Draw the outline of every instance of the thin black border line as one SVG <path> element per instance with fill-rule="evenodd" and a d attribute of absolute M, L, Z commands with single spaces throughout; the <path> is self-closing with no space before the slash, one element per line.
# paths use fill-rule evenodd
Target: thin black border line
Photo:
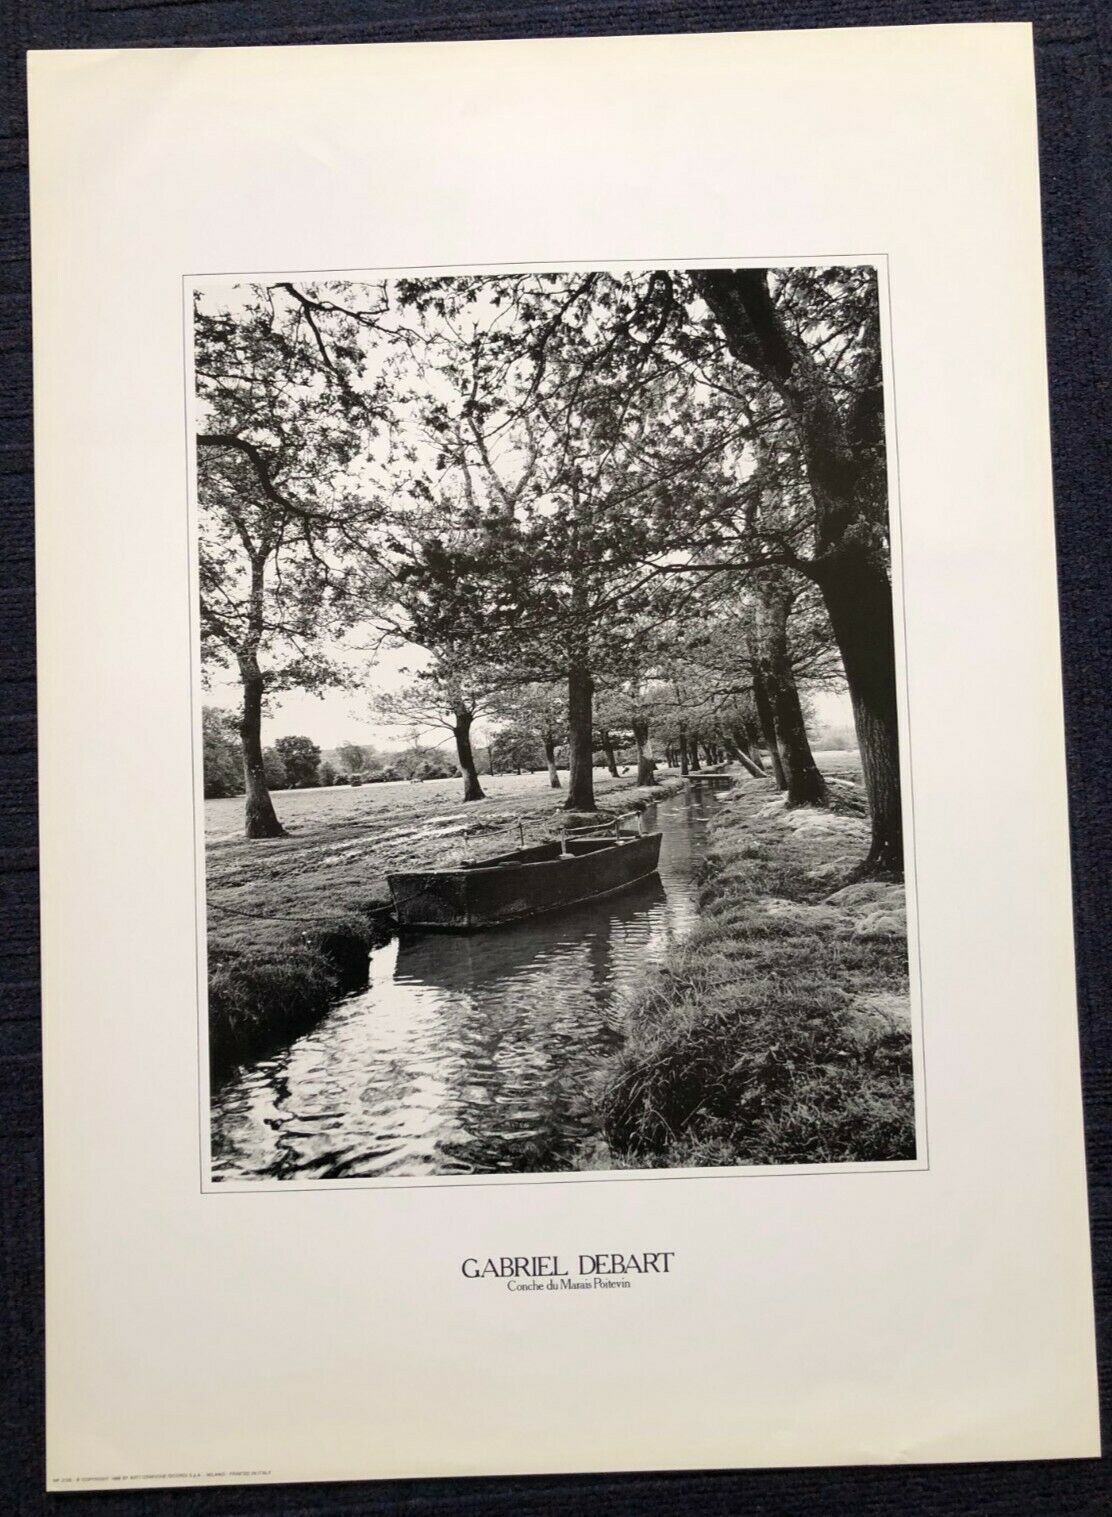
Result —
<path fill-rule="evenodd" d="M 193 366 L 190 360 L 194 326 L 191 305 L 186 302 L 186 280 L 191 276 L 183 275 L 181 279 L 181 324 L 184 437 L 184 473 L 186 493 L 185 529 L 187 554 L 188 680 L 190 696 L 190 748 L 194 921 L 192 949 L 195 1011 L 197 1137 L 200 1185 L 200 1193 L 204 1195 L 205 1151 L 206 1132 L 202 1109 L 202 1094 L 207 1091 L 211 1107 L 211 1096 L 202 1061 L 207 1049 L 207 1035 L 202 1049 L 202 989 L 200 969 L 201 903 L 198 890 L 199 879 L 197 773 L 196 763 L 198 702 L 194 676 L 194 582 L 199 596 L 199 556 L 200 542 L 199 519 L 194 533 L 190 454 L 195 448 L 195 430 L 190 427 L 189 381 Z M 207 975 L 203 1008 L 206 1022 L 208 1018 Z M 211 1129 L 208 1133 L 210 1165 L 211 1161 Z M 207 917 L 207 868 L 205 906 Z M 206 971 L 208 956 L 206 923 Z M 186 340 L 187 327 L 190 341 Z"/>
<path fill-rule="evenodd" d="M 514 1176 L 454 1180 L 431 1177 L 423 1183 L 389 1183 L 366 1181 L 321 1180 L 302 1182 L 231 1182 L 227 1187 L 214 1181 L 214 1188 L 200 1191 L 203 1196 L 270 1196 L 289 1193 L 312 1194 L 368 1190 L 391 1191 L 487 1188 L 492 1185 L 504 1188 L 514 1185 L 548 1185 L 651 1181 L 681 1181 L 717 1180 L 722 1182 L 751 1179 L 779 1180 L 793 1178 L 820 1180 L 902 1174 L 929 1174 L 930 1167 L 914 1161 L 890 1161 L 890 1168 L 875 1168 L 849 1163 L 846 1168 L 829 1167 L 825 1169 L 801 1165 L 779 1169 L 774 1166 L 754 1167 L 743 1172 L 732 1171 L 725 1167 L 686 1172 L 622 1172 L 600 1175 L 585 1172 L 581 1175 L 555 1171 L 551 1177 L 521 1178 Z"/>
<path fill-rule="evenodd" d="M 914 782 L 907 616 L 906 565 L 899 445 L 898 412 L 896 387 L 895 326 L 893 318 L 891 260 L 885 253 L 886 301 L 888 312 L 888 337 L 891 365 L 892 418 L 891 423 L 896 491 L 896 510 L 900 527 L 900 574 L 902 637 L 907 721 L 906 744 L 908 771 L 908 808 L 912 841 L 912 872 L 915 883 L 915 941 L 919 995 L 919 1039 L 922 1062 L 923 1132 L 928 1172 L 930 1168 L 929 1109 L 927 1074 L 925 999 L 922 968 L 922 941 Z"/>
<path fill-rule="evenodd" d="M 428 270 L 477 268 L 510 273 L 517 268 L 543 268 L 557 273 L 574 266 L 598 271 L 601 264 L 645 270 L 685 267 L 685 259 L 676 258 L 649 265 L 638 259 L 585 259 L 570 258 L 553 260 L 482 260 L 445 265 L 437 264 L 390 265 L 377 268 L 333 268 L 257 270 L 253 271 L 217 270 L 182 273 L 182 280 L 225 278 L 252 280 L 283 274 L 309 277 L 328 274 L 354 275 Z M 720 264 L 714 254 L 712 267 L 771 267 L 775 265 L 812 266 L 819 267 L 832 263 L 837 267 L 839 255 L 816 254 L 812 255 L 764 255 L 754 260 L 745 259 L 740 262 L 727 257 Z M 707 266 L 709 260 L 702 256 L 690 255 L 698 266 Z M 890 259 L 887 251 L 872 256 Z M 863 255 L 846 255 L 857 258 L 860 267 Z"/>
<path fill-rule="evenodd" d="M 828 266 L 884 258 L 892 398 L 891 428 L 885 415 L 886 442 L 890 429 L 895 460 L 896 508 L 900 526 L 900 574 L 910 813 L 916 909 L 916 958 L 919 977 L 919 1037 L 922 1071 L 923 1136 L 926 1162 L 893 1160 L 888 1168 L 850 1167 L 758 1167 L 687 1172 L 625 1171 L 600 1175 L 562 1173 L 535 1179 L 513 1176 L 472 1177 L 456 1181 L 433 1177 L 415 1183 L 384 1177 L 380 1180 L 283 1182 L 231 1182 L 227 1190 L 209 1177 L 209 1189 L 205 1188 L 204 1120 L 200 1102 L 204 1084 L 201 1043 L 200 944 L 201 902 L 196 888 L 199 872 L 195 729 L 191 733 L 191 753 L 194 879 L 194 961 L 198 1087 L 198 1119 L 199 1195 L 204 1196 L 284 1195 L 357 1190 L 395 1191 L 485 1188 L 510 1186 L 700 1180 L 733 1181 L 751 1179 L 824 1179 L 895 1174 L 927 1174 L 931 1173 L 927 1099 L 925 1022 L 923 1007 L 917 837 L 915 832 L 914 783 L 911 756 L 910 682 L 908 669 L 902 490 L 897 432 L 894 337 L 889 252 L 868 255 L 764 255 L 739 261 L 736 255 L 712 255 L 712 267 Z M 190 517 L 188 449 L 191 443 L 187 359 L 184 346 L 186 282 L 219 278 L 253 280 L 280 273 L 309 277 L 328 274 L 349 275 L 476 268 L 510 271 L 517 267 L 542 267 L 557 272 L 563 268 L 623 265 L 643 269 L 685 266 L 683 258 L 648 263 L 637 259 L 514 260 L 384 266 L 380 268 L 185 272 L 180 275 L 183 318 L 182 380 L 186 454 L 186 529 L 188 553 L 194 553 Z M 195 719 L 192 572 L 189 577 L 189 681 L 192 724 Z M 209 1089 L 209 1162 L 211 1166 L 211 1093 Z M 696 264 L 707 267 L 708 259 L 690 255 Z"/>

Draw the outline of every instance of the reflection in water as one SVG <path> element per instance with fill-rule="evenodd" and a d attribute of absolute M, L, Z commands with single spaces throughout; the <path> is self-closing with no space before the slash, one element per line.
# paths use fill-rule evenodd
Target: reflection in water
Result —
<path fill-rule="evenodd" d="M 685 932 L 694 917 L 693 867 L 705 848 L 706 820 L 721 792 L 698 784 L 646 813 L 645 823 L 664 832 L 658 876 L 605 901 L 472 935 L 422 934 L 398 940 L 372 955 L 369 987 L 335 1006 L 322 1023 L 287 1049 L 244 1072 L 214 1095 L 212 1117 L 214 1179 L 408 1176 L 566 1170 L 583 1144 L 601 1142 L 589 1095 L 590 1078 L 622 1039 L 615 1018 L 616 997 L 645 965 L 658 961 L 670 937 Z"/>

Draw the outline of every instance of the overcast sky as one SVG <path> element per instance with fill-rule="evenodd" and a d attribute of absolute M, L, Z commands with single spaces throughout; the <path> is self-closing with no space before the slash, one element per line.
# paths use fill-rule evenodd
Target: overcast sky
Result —
<path fill-rule="evenodd" d="M 366 691 L 332 691 L 321 697 L 294 690 L 272 700 L 270 713 L 263 720 L 263 743 L 269 746 L 282 735 L 306 735 L 322 749 L 332 749 L 344 742 L 368 743 L 383 749 L 407 747 L 409 731 L 380 724 L 371 711 L 372 694 L 396 689 L 408 682 L 402 668 L 417 670 L 428 658 L 420 649 L 411 646 L 380 654 L 368 681 Z M 816 725 L 852 727 L 852 708 L 845 690 L 836 692 L 816 692 L 811 695 Z M 205 692 L 204 703 L 238 711 L 242 699 L 238 678 L 230 674 L 227 680 Z M 430 729 L 421 742 L 430 747 L 445 741 L 451 752 L 451 736 L 441 729 Z M 486 740 L 482 721 L 475 723 L 479 741 Z"/>

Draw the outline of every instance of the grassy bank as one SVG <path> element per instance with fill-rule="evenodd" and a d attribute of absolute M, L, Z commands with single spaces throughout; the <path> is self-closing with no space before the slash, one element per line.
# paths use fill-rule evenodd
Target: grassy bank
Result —
<path fill-rule="evenodd" d="M 464 804 L 459 799 L 460 781 L 282 793 L 273 798 L 289 837 L 249 841 L 227 831 L 231 803 L 220 802 L 210 810 L 206 848 L 209 985 L 210 1065 L 216 1081 L 308 1031 L 337 996 L 366 982 L 369 951 L 391 934 L 387 873 L 399 869 L 452 866 L 468 856 L 541 839 L 575 820 L 561 811 L 562 793 L 549 789 L 546 776 L 507 777 L 485 801 Z M 638 790 L 632 777 L 595 776 L 599 805 L 615 812 L 640 809 L 678 790 L 682 782 L 665 773 L 656 787 Z"/>
<path fill-rule="evenodd" d="M 862 795 L 843 773 L 835 781 L 836 809 L 787 811 L 765 783 L 746 779 L 725 801 L 715 821 L 701 888 L 699 924 L 631 999 L 626 1011 L 627 1043 L 599 1086 L 606 1136 L 617 1161 L 642 1167 L 901 1160 L 915 1157 L 906 923 L 903 887 L 889 884 L 843 882 L 868 848 Z"/>
<path fill-rule="evenodd" d="M 289 940 L 233 950 L 210 946 L 208 984 L 210 1070 L 217 1083 L 235 1070 L 283 1047 L 314 1025 L 338 995 L 367 984 L 371 948 L 386 939 L 387 929 L 381 919 L 337 916 L 327 925 L 299 933 L 293 923 Z"/>

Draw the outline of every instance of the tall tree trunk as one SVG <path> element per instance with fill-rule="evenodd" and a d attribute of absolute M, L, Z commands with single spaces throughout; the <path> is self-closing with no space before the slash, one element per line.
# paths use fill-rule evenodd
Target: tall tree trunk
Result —
<path fill-rule="evenodd" d="M 549 732 L 543 736 L 543 744 L 549 779 L 550 789 L 562 789 L 556 763 L 556 747 L 554 737 Z"/>
<path fill-rule="evenodd" d="M 608 770 L 612 777 L 618 777 L 619 773 L 613 741 L 609 731 L 602 729 L 599 733 L 600 746 L 605 757 Z"/>
<path fill-rule="evenodd" d="M 807 570 L 822 591 L 845 670 L 853 709 L 872 824 L 871 848 L 862 868 L 863 873 L 903 872 L 903 848 L 892 596 L 884 547 L 886 494 L 882 377 L 878 327 L 871 334 L 872 364 L 852 403 L 842 410 L 828 381 L 804 343 L 783 318 L 773 301 L 763 269 L 694 271 L 691 279 L 719 324 L 731 353 L 773 386 L 792 419 L 802 449 L 815 513 L 815 556 Z"/>
<path fill-rule="evenodd" d="M 902 874 L 904 866 L 898 725 L 897 718 L 894 626 L 891 611 L 891 593 L 887 575 L 863 554 L 856 562 L 847 554 L 823 569 L 819 582 L 840 649 L 850 693 L 865 785 L 871 812 L 872 836 L 870 850 L 861 872 Z"/>
<path fill-rule="evenodd" d="M 265 682 L 254 653 L 239 655 L 238 661 L 243 685 L 243 709 L 240 727 L 245 788 L 245 836 L 251 840 L 287 836 L 276 815 L 266 782 L 261 739 L 262 706 Z"/>
<path fill-rule="evenodd" d="M 738 760 L 741 764 L 752 776 L 762 779 L 766 778 L 766 773 L 748 753 L 739 750 L 738 756 Z"/>
<path fill-rule="evenodd" d="M 702 767 L 699 756 L 699 735 L 697 730 L 690 735 L 688 742 L 688 766 L 690 772 L 700 772 Z"/>
<path fill-rule="evenodd" d="M 473 716 L 470 710 L 458 708 L 454 711 L 455 721 L 453 731 L 460 771 L 464 781 L 463 801 L 467 802 L 485 799 L 480 783 L 470 737 Z"/>
<path fill-rule="evenodd" d="M 745 731 L 740 726 L 731 728 L 731 736 L 741 755 L 753 764 L 757 773 L 763 773 L 763 764 L 759 751 L 754 745 Z"/>
<path fill-rule="evenodd" d="M 738 763 L 749 773 L 755 777 L 764 778 L 764 771 L 752 757 L 747 742 L 739 743 L 735 735 L 731 735 L 723 739 L 726 756 L 733 761 Z"/>
<path fill-rule="evenodd" d="M 787 631 L 790 594 L 783 585 L 766 579 L 756 588 L 762 673 L 772 710 L 789 806 L 824 805 L 828 800 L 827 786 L 812 756 L 791 661 Z"/>
<path fill-rule="evenodd" d="M 597 810 L 593 786 L 593 699 L 594 687 L 590 672 L 585 662 L 577 661 L 570 667 L 568 678 L 568 725 L 569 769 L 568 794 L 563 808 L 568 811 L 591 812 Z"/>
<path fill-rule="evenodd" d="M 649 786 L 657 784 L 654 771 L 655 762 L 647 750 L 649 732 L 648 723 L 636 719 L 632 724 L 632 732 L 637 754 L 637 783 L 639 787 Z"/>
<path fill-rule="evenodd" d="M 689 753 L 685 724 L 680 723 L 678 740 L 679 748 L 680 771 L 682 776 L 686 777 L 689 773 L 690 768 Z"/>
<path fill-rule="evenodd" d="M 798 694 L 793 678 L 780 679 L 769 667 L 767 681 L 775 716 L 779 755 L 785 781 L 786 797 L 789 806 L 826 805 L 829 799 L 826 784 L 814 760 L 810 747 Z"/>
<path fill-rule="evenodd" d="M 754 668 L 753 673 L 754 702 L 776 784 L 779 790 L 783 791 L 787 789 L 787 782 L 779 750 L 773 708 L 761 668 Z"/>

